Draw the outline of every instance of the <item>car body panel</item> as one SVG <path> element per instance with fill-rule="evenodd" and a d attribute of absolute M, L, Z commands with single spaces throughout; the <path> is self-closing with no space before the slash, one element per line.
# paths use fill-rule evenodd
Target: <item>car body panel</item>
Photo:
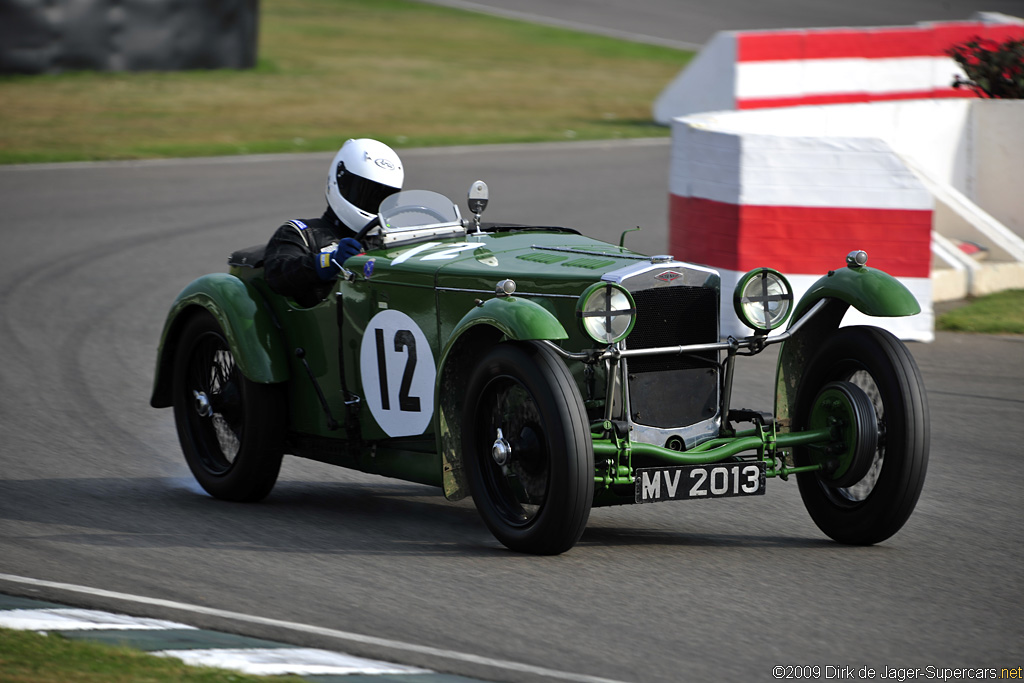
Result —
<path fill-rule="evenodd" d="M 254 382 L 266 383 L 285 382 L 290 376 L 284 339 L 263 296 L 251 285 L 230 273 L 213 273 L 198 278 L 186 286 L 176 298 L 167 317 L 157 354 L 157 364 L 151 404 L 155 407 L 169 407 L 171 403 L 171 383 L 170 366 L 173 360 L 177 332 L 186 316 L 197 307 L 207 310 L 218 320 L 244 375 Z"/>
<path fill-rule="evenodd" d="M 911 292 L 897 279 L 883 271 L 865 266 L 844 268 L 830 272 L 812 284 L 796 306 L 792 317 L 795 322 L 817 301 L 824 298 L 835 298 L 844 301 L 866 315 L 882 317 L 899 317 L 915 315 L 921 312 L 920 306 Z"/>
<path fill-rule="evenodd" d="M 352 272 L 353 280 L 341 283 L 339 292 L 344 302 L 342 345 L 347 349 L 345 375 L 352 379 L 350 389 L 361 396 L 374 392 L 372 385 L 380 381 L 379 368 L 367 363 L 361 352 L 370 322 L 383 311 L 397 310 L 409 316 L 428 344 L 431 358 L 438 359 L 432 375 L 439 378 L 448 352 L 469 327 L 486 324 L 508 339 L 542 339 L 563 342 L 570 348 L 581 349 L 589 344 L 574 324 L 564 325 L 561 321 L 573 321 L 578 293 L 599 279 L 605 271 L 646 257 L 571 232 L 532 230 L 517 233 L 472 235 L 438 239 L 375 250 L 349 259 L 344 266 Z M 381 439 L 393 436 L 371 412 L 360 412 L 364 439 Z M 495 295 L 496 283 L 506 279 L 516 280 L 517 289 L 513 297 Z M 439 418 L 436 414 L 419 436 L 435 435 Z M 426 397 L 420 394 L 421 407 L 426 408 Z M 417 352 L 417 364 L 426 357 Z M 432 415 L 434 399 L 429 400 Z"/>

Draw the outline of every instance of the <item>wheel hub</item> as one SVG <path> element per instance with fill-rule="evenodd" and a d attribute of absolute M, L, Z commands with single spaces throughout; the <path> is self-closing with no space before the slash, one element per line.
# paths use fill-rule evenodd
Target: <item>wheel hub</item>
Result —
<path fill-rule="evenodd" d="M 193 390 L 196 411 L 199 416 L 205 418 L 210 417 L 213 412 L 211 403 L 206 393 L 197 390 Z"/>
<path fill-rule="evenodd" d="M 497 437 L 492 446 L 491 455 L 496 464 L 500 467 L 504 467 L 510 460 L 512 453 L 511 447 L 507 440 L 505 439 L 501 428 L 497 428 Z"/>
<path fill-rule="evenodd" d="M 835 438 L 834 442 L 823 448 L 823 468 L 818 474 L 827 485 L 836 488 L 848 487 L 860 481 L 867 473 L 872 463 L 878 446 L 879 430 L 877 419 L 869 398 L 861 388 L 849 382 L 841 381 L 827 384 L 818 395 L 810 417 L 810 426 L 814 428 L 831 427 Z"/>

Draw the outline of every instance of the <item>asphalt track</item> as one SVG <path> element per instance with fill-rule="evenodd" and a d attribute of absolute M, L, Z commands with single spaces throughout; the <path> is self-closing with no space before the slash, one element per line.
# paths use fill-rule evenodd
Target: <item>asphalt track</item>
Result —
<path fill-rule="evenodd" d="M 493 680 L 542 680 L 544 671 L 628 681 L 770 679 L 775 665 L 893 667 L 1016 667 L 1024 664 L 1020 468 L 1024 437 L 1024 339 L 940 334 L 935 344 L 911 346 L 925 377 L 933 419 L 931 465 L 919 506 L 902 532 L 875 548 L 843 548 L 824 539 L 804 512 L 795 484 L 773 481 L 763 499 L 596 509 L 580 544 L 562 557 L 538 558 L 510 554 L 491 538 L 468 501 L 451 505 L 431 489 L 288 458 L 273 496 L 259 505 L 230 505 L 202 495 L 184 467 L 170 412 L 148 408 L 155 348 L 166 309 L 178 290 L 197 275 L 221 269 L 230 250 L 263 241 L 283 219 L 317 214 L 322 206 L 321 181 L 329 154 L 288 157 L 0 168 L 0 211 L 4 244 L 0 288 L 0 574 L 41 579 L 37 586 L 0 577 L 0 591 L 165 618 Z M 640 223 L 627 243 L 650 254 L 665 251 L 668 145 L 663 141 L 408 151 L 409 186 L 439 190 L 459 199 L 478 176 L 492 186 L 491 219 L 567 224 L 608 240 Z M 740 364 L 736 403 L 769 409 L 774 358 L 770 353 Z M 55 582 L 95 588 L 87 594 L 55 586 Z"/>
<path fill-rule="evenodd" d="M 264 504 L 235 506 L 201 495 L 184 466 L 169 411 L 148 408 L 155 347 L 166 309 L 180 287 L 199 274 L 222 269 L 229 250 L 262 241 L 279 221 L 320 210 L 319 181 L 328 155 L 0 168 L 0 201 L 6 257 L 0 280 L 1 387 L 0 572 L 185 603 L 275 620 L 255 623 L 90 595 L 0 581 L 0 590 L 167 618 L 374 657 L 495 680 L 535 680 L 533 673 L 382 645 L 375 638 L 578 674 L 633 681 L 769 679 L 773 665 L 1016 666 L 1024 660 L 1021 620 L 1022 506 L 1017 472 L 1024 440 L 1024 339 L 941 334 L 934 345 L 913 345 L 927 384 L 933 417 L 932 467 L 919 507 L 901 533 L 877 547 L 848 549 L 824 540 L 804 511 L 794 484 L 772 481 L 764 499 L 597 509 L 579 546 L 560 558 L 521 557 L 505 551 L 489 536 L 469 502 L 449 504 L 433 490 L 288 458 L 276 491 Z M 567 223 L 608 239 L 639 222 L 645 229 L 634 244 L 650 253 L 664 251 L 666 143 L 656 142 L 412 151 L 405 154 L 410 186 L 443 190 L 458 198 L 478 176 L 492 185 L 491 218 Z M 773 358 L 769 354 L 740 364 L 738 404 L 769 408 Z M 324 631 L 369 635 L 369 642 L 341 641 Z M 297 633 L 277 622 L 305 623 L 321 630 Z"/>

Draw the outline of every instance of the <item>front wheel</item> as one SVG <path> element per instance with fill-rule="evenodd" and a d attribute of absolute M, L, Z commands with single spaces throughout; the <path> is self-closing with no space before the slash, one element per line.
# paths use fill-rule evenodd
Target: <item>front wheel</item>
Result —
<path fill-rule="evenodd" d="M 594 488 L 593 450 L 585 408 L 576 383 L 563 362 L 550 350 L 538 344 L 505 342 L 488 351 L 469 380 L 462 417 L 462 447 L 474 502 L 485 524 L 502 544 L 513 550 L 536 554 L 558 554 L 571 548 L 581 536 L 589 518 Z"/>
<path fill-rule="evenodd" d="M 798 474 L 798 483 L 802 499 L 813 520 L 826 535 L 839 542 L 851 544 L 874 544 L 889 538 L 903 526 L 916 505 L 926 474 L 930 435 L 929 414 L 924 387 L 918 368 L 906 346 L 890 333 L 878 327 L 842 327 L 825 340 L 806 368 L 798 388 L 794 429 L 807 429 L 821 391 L 831 383 L 851 383 L 863 390 L 873 407 L 877 424 L 877 436 L 866 472 L 858 481 L 837 485 L 836 480 L 825 473 L 813 472 Z M 794 448 L 796 465 L 807 465 L 815 462 L 810 447 Z"/>
<path fill-rule="evenodd" d="M 188 465 L 201 486 L 214 497 L 235 501 L 254 501 L 262 499 L 272 490 L 280 471 L 286 403 L 281 386 L 251 382 L 241 373 L 222 329 L 211 313 L 202 310 L 187 321 L 182 331 L 175 356 L 173 389 L 175 419 L 180 442 Z"/>

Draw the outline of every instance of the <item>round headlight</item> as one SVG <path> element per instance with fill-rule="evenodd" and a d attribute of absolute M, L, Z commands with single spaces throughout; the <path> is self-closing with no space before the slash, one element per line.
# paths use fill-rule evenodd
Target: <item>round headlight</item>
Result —
<path fill-rule="evenodd" d="M 793 299 L 792 290 L 787 280 L 777 271 L 767 268 L 762 268 L 750 272 L 743 276 L 737 285 L 734 294 L 734 306 L 737 314 L 743 323 L 754 330 L 767 332 L 783 325 L 791 312 Z"/>
<path fill-rule="evenodd" d="M 629 292 L 617 285 L 609 283 L 597 283 L 589 287 L 581 296 L 576 311 L 585 333 L 596 342 L 603 344 L 613 344 L 625 338 L 632 330 L 635 320 L 635 304 Z"/>

